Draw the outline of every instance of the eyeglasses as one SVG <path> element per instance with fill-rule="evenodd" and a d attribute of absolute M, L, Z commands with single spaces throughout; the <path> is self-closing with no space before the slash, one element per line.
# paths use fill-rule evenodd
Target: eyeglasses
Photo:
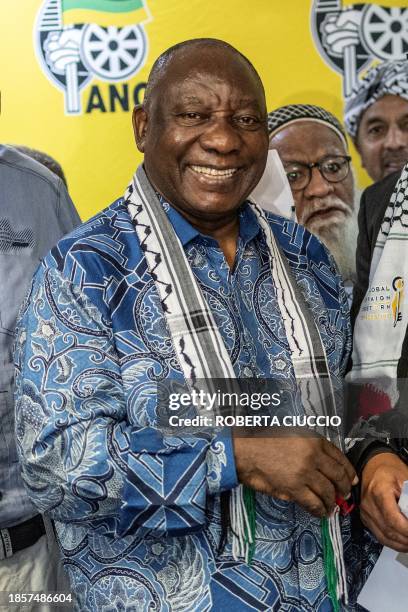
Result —
<path fill-rule="evenodd" d="M 314 163 L 306 164 L 296 161 L 284 163 L 285 171 L 290 185 L 293 191 L 298 191 L 306 188 L 310 182 L 312 175 L 312 169 L 316 166 L 324 179 L 331 183 L 336 183 L 345 179 L 349 173 L 351 156 L 327 156 L 319 161 Z"/>

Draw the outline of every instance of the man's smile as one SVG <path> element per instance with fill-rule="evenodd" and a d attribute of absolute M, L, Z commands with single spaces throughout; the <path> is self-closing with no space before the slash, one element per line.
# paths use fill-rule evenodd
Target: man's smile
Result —
<path fill-rule="evenodd" d="M 213 166 L 189 165 L 188 167 L 195 173 L 211 179 L 220 180 L 224 180 L 232 177 L 238 172 L 240 168 L 236 167 L 228 168 L 217 168 Z"/>

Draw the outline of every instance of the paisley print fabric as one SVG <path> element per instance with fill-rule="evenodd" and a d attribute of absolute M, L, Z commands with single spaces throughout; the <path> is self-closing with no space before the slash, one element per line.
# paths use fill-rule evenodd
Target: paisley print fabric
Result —
<path fill-rule="evenodd" d="M 228 434 L 163 437 L 156 427 L 158 381 L 182 378 L 160 302 L 123 200 L 119 200 L 64 239 L 49 254 L 38 271 L 20 316 L 16 355 L 17 375 L 17 434 L 24 479 L 35 504 L 54 518 L 64 559 L 81 612 L 117 610 L 140 611 L 258 610 L 331 611 L 324 578 L 319 521 L 293 504 L 257 494 L 257 546 L 252 565 L 233 561 L 229 544 L 220 555 L 220 493 L 237 485 L 231 438 Z M 283 324 L 278 314 L 274 290 L 268 269 L 268 251 L 253 212 L 245 204 L 240 213 L 240 230 L 235 267 L 230 271 L 216 241 L 200 234 L 167 203 L 162 202 L 218 326 L 237 377 L 294 378 Z M 270 224 L 319 327 L 333 377 L 342 377 L 351 346 L 346 297 L 330 256 L 318 240 L 292 221 L 269 214 Z"/>

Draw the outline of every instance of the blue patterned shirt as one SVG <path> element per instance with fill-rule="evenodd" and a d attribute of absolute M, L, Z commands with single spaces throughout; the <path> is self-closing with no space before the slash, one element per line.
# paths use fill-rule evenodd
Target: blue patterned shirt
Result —
<path fill-rule="evenodd" d="M 221 533 L 220 493 L 238 485 L 230 437 L 163 437 L 156 427 L 156 382 L 182 377 L 158 295 L 124 202 L 119 200 L 64 239 L 49 254 L 34 278 L 32 290 L 21 317 L 17 346 L 17 432 L 24 477 L 35 505 L 54 518 L 64 558 L 81 612 L 105 610 L 242 610 L 331 611 L 324 577 L 319 521 L 292 503 L 257 494 L 257 545 L 252 565 L 233 560 L 229 543 L 221 555 L 217 551 Z M 219 328 L 237 377 L 294 378 L 284 327 L 277 306 L 264 237 L 248 204 L 240 211 L 240 229 L 235 265 L 231 271 L 216 241 L 200 234 L 168 204 L 163 204 Z M 341 377 L 350 351 L 350 334 L 347 305 L 341 281 L 326 250 L 315 237 L 293 222 L 268 213 L 268 220 L 319 327 L 333 377 Z"/>

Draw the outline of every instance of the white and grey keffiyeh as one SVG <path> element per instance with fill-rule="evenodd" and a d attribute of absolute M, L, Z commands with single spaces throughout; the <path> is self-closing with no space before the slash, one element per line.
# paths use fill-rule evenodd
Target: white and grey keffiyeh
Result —
<path fill-rule="evenodd" d="M 219 331 L 188 262 L 181 244 L 141 165 L 135 175 L 125 194 L 125 200 L 150 272 L 158 291 L 177 357 L 187 384 L 191 386 L 202 380 L 221 379 L 235 379 L 235 372 Z M 292 362 L 297 380 L 305 383 L 300 389 L 305 412 L 313 414 L 318 410 L 323 414 L 336 415 L 336 404 L 324 347 L 312 315 L 297 284 L 292 277 L 286 258 L 282 254 L 263 211 L 256 204 L 251 203 L 268 245 L 272 278 L 276 287 L 278 303 L 292 356 Z M 246 537 L 248 524 L 242 490 L 240 486 L 231 492 L 230 509 L 233 553 L 236 558 L 242 556 L 247 559 L 248 543 Z M 333 517 L 333 534 L 338 526 L 338 515 Z M 341 446 L 340 433 L 336 442 Z M 327 385 L 332 392 L 327 394 Z M 342 585 L 340 594 L 345 593 Z M 334 545 L 342 545 L 336 541 Z"/>
<path fill-rule="evenodd" d="M 397 369 L 407 328 L 408 319 L 406 309 L 406 291 L 404 286 L 408 278 L 408 254 L 403 250 L 408 241 L 408 163 L 402 171 L 387 208 L 376 243 L 371 264 L 368 289 L 359 311 L 355 325 L 352 360 L 354 365 L 347 378 L 351 382 L 368 382 L 375 385 L 378 390 L 388 396 L 392 408 L 398 400 L 397 377 Z"/>
<path fill-rule="evenodd" d="M 344 121 L 347 132 L 354 139 L 357 135 L 359 125 L 363 112 L 376 101 L 388 94 L 398 96 L 408 100 L 408 61 L 404 60 L 393 60 L 395 61 L 384 62 L 371 67 L 366 74 L 359 82 L 346 101 L 344 113 Z"/>

